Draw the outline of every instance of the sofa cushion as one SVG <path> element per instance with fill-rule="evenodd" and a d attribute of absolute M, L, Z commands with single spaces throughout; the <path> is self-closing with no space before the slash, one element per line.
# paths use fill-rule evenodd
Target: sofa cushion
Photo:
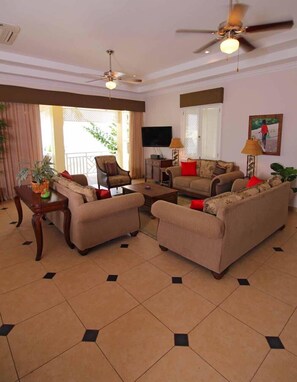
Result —
<path fill-rule="evenodd" d="M 118 171 L 117 164 L 116 162 L 106 162 L 104 164 L 105 166 L 105 170 L 108 176 L 113 176 L 118 175 Z"/>
<path fill-rule="evenodd" d="M 252 176 L 249 180 L 247 184 L 246 185 L 247 188 L 252 187 L 259 184 L 264 182 L 265 181 L 256 177 L 257 176 Z"/>
<path fill-rule="evenodd" d="M 238 201 L 242 199 L 237 193 L 227 192 L 222 194 L 221 194 L 204 200 L 204 206 L 203 211 L 210 214 L 215 215 L 217 214 L 219 208 L 226 206 L 230 204 Z"/>
<path fill-rule="evenodd" d="M 236 194 L 240 196 L 242 198 L 240 199 L 245 199 L 251 196 L 258 194 L 261 191 L 258 188 L 258 186 L 253 187 L 247 188 L 237 192 Z"/>
<path fill-rule="evenodd" d="M 204 200 L 202 199 L 195 199 L 197 200 L 192 200 L 191 203 L 190 208 L 193 209 L 203 211 L 204 204 Z"/>
<path fill-rule="evenodd" d="M 196 161 L 188 161 L 186 162 L 181 162 L 181 175 L 184 176 L 197 176 L 196 165 Z"/>
<path fill-rule="evenodd" d="M 213 178 L 219 175 L 225 174 L 226 172 L 226 167 L 223 167 L 217 163 L 215 167 L 213 172 L 212 177 Z"/>
<path fill-rule="evenodd" d="M 82 195 L 84 199 L 85 202 L 89 202 L 97 200 L 97 197 L 95 188 L 91 186 L 83 186 L 75 182 L 65 178 L 61 176 L 57 176 L 53 178 L 53 180 L 65 187 L 73 191 Z"/>
<path fill-rule="evenodd" d="M 217 164 L 220 166 L 224 168 L 226 168 L 226 173 L 232 172 L 234 167 L 234 163 L 232 162 L 228 162 L 219 160 L 218 159 Z"/>
<path fill-rule="evenodd" d="M 195 192 L 208 195 L 210 194 L 211 180 L 207 178 L 196 178 L 191 181 L 190 186 L 191 190 L 192 190 Z"/>
<path fill-rule="evenodd" d="M 200 177 L 205 178 L 211 179 L 212 177 L 212 175 L 216 165 L 216 161 L 212 160 L 205 160 L 201 159 L 200 173 Z"/>
<path fill-rule="evenodd" d="M 199 179 L 198 177 L 188 176 L 178 176 L 173 179 L 173 188 L 182 189 L 180 188 L 185 189 L 190 188 L 190 186 L 194 179 Z"/>

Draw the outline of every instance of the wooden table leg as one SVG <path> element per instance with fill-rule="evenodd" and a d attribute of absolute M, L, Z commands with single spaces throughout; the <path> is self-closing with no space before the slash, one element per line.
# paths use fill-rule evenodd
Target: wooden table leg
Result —
<path fill-rule="evenodd" d="M 23 215 L 22 208 L 19 196 L 15 196 L 14 199 L 14 200 L 18 214 L 18 222 L 16 226 L 17 227 L 19 227 L 21 224 L 23 219 Z"/>
<path fill-rule="evenodd" d="M 37 251 L 35 260 L 38 261 L 41 259 L 43 247 L 43 237 L 41 221 L 42 217 L 42 214 L 34 214 L 32 217 L 32 225 L 34 230 L 36 241 L 37 247 Z"/>
<path fill-rule="evenodd" d="M 71 242 L 70 237 L 70 230 L 71 214 L 70 210 L 68 208 L 63 210 L 64 214 L 64 228 L 63 226 L 65 240 L 69 247 L 72 249 L 75 247 L 73 243 Z"/>

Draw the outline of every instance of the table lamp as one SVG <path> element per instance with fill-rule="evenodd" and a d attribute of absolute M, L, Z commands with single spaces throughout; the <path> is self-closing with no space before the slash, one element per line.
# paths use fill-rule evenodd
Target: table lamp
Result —
<path fill-rule="evenodd" d="M 178 166 L 179 164 L 179 149 L 183 148 L 184 147 L 180 139 L 181 138 L 172 138 L 169 147 L 170 148 L 172 149 L 172 152 L 173 166 Z"/>
<path fill-rule="evenodd" d="M 256 160 L 255 157 L 263 154 L 262 149 L 257 140 L 253 139 L 248 139 L 245 144 L 244 148 L 242 149 L 241 153 L 246 154 L 247 154 L 247 167 L 246 174 L 248 178 L 250 178 L 255 175 Z"/>

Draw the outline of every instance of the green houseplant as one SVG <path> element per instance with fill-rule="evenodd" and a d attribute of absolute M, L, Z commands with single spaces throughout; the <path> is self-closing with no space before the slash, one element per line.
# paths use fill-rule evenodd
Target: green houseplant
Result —
<path fill-rule="evenodd" d="M 278 163 L 272 163 L 270 166 L 270 168 L 274 171 L 270 174 L 273 175 L 279 175 L 284 183 L 284 181 L 287 181 L 291 182 L 294 181 L 297 177 L 297 169 L 296 169 L 293 167 L 285 167 L 282 165 Z M 297 192 L 297 188 L 296 187 L 292 187 L 293 192 Z"/>
<path fill-rule="evenodd" d="M 53 176 L 57 174 L 57 171 L 52 167 L 53 163 L 52 164 L 51 159 L 49 156 L 45 156 L 41 161 L 35 161 L 32 168 L 26 167 L 22 168 L 17 175 L 17 177 L 19 184 L 30 176 L 31 176 L 32 180 L 32 190 L 35 192 L 44 194 L 49 188 L 49 183 Z"/>

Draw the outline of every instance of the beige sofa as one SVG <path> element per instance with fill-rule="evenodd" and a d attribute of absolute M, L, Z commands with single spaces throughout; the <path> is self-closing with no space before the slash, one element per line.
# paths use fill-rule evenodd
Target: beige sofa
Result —
<path fill-rule="evenodd" d="M 244 178 L 243 172 L 239 170 L 239 167 L 230 162 L 210 160 L 196 159 L 197 163 L 197 176 L 181 176 L 181 166 L 174 166 L 166 169 L 166 173 L 169 175 L 170 181 L 169 187 L 173 188 L 184 194 L 194 197 L 200 197 L 204 198 L 219 194 L 230 190 L 235 179 Z M 221 166 L 226 168 L 226 173 L 218 175 L 213 177 L 213 172 L 217 163 Z"/>
<path fill-rule="evenodd" d="M 144 198 L 142 194 L 138 193 L 117 196 L 109 199 L 96 200 L 96 196 L 92 187 L 81 187 L 76 184 L 74 188 L 73 182 L 60 178 L 60 184 L 57 176 L 52 186 L 53 188 L 67 197 L 69 201 L 68 205 L 71 212 L 70 239 L 77 248 L 81 255 L 86 255 L 89 249 L 99 244 L 129 233 L 136 235 L 140 226 L 138 208 L 144 204 Z M 59 211 L 47 214 L 47 216 L 63 233 L 63 214 Z M 83 186 L 87 186 L 87 178 L 83 175 L 74 175 L 73 180 Z M 72 183 L 72 188 L 69 188 L 70 182 Z M 86 199 L 93 200 L 86 202 Z"/>
<path fill-rule="evenodd" d="M 152 214 L 159 219 L 157 237 L 160 247 L 164 250 L 169 249 L 191 260 L 212 271 L 214 277 L 221 278 L 228 266 L 280 228 L 283 228 L 287 220 L 289 197 L 291 191 L 289 182 L 285 182 L 249 197 L 235 201 L 218 207 L 216 216 L 211 214 L 158 200 L 152 207 Z M 239 180 L 239 186 L 242 187 L 246 181 Z M 233 190 L 238 189 L 235 180 Z"/>

